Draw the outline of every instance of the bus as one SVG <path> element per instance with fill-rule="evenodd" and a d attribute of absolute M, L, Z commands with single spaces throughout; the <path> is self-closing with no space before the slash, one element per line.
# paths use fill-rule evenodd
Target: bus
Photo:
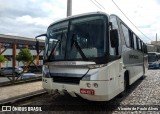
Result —
<path fill-rule="evenodd" d="M 156 69 L 160 68 L 160 53 L 154 52 L 148 52 L 148 68 L 158 68 Z"/>
<path fill-rule="evenodd" d="M 48 27 L 46 34 L 42 34 L 36 37 L 36 41 L 37 53 L 39 52 L 39 48 L 38 37 L 46 37 L 45 40 L 44 60 L 42 82 L 43 88 L 50 93 L 55 93 L 57 92 L 63 95 L 67 93 L 74 97 L 80 97 L 92 101 L 108 101 L 112 99 L 116 96 L 125 92 L 128 87 L 141 77 L 143 77 L 147 71 L 148 67 L 147 50 L 146 45 L 117 15 L 109 15 L 103 12 L 92 12 L 68 17 L 53 23 Z"/>

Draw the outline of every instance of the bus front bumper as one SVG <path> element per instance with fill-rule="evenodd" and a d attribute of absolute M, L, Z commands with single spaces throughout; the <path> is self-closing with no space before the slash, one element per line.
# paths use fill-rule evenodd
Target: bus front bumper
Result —
<path fill-rule="evenodd" d="M 80 81 L 80 84 L 69 84 L 59 83 L 53 82 L 52 78 L 43 78 L 42 81 L 42 85 L 44 89 L 50 93 L 54 93 L 57 92 L 63 95 L 63 94 L 68 93 L 73 97 L 75 97 L 79 96 L 85 99 L 93 101 L 107 101 L 111 99 L 117 95 L 120 91 L 113 91 L 112 88 L 108 88 L 112 86 L 109 86 L 110 81 Z M 98 87 L 94 87 L 95 82 L 97 85 L 98 83 Z M 90 87 L 87 87 L 87 83 L 90 83 Z"/>

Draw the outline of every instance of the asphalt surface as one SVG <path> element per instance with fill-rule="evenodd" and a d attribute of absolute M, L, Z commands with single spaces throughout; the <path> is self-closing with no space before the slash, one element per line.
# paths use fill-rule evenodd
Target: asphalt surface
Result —
<path fill-rule="evenodd" d="M 31 93 L 36 91 L 43 90 L 42 86 L 42 82 L 40 81 L 36 81 L 34 82 L 30 82 L 21 84 L 8 86 L 0 87 L 0 103 L 3 101 L 7 101 L 9 99 L 21 96 L 27 94 Z"/>

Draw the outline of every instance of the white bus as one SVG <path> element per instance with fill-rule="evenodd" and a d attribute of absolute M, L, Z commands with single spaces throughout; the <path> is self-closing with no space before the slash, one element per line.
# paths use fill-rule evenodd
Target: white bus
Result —
<path fill-rule="evenodd" d="M 43 74 L 42 80 L 43 86 L 48 92 L 53 93 L 58 92 L 61 94 L 69 93 L 71 96 L 75 97 L 79 96 L 85 99 L 93 101 L 107 101 L 113 98 L 119 94 L 124 92 L 128 87 L 147 72 L 148 65 L 146 45 L 143 42 L 120 18 L 115 15 L 108 15 L 102 12 L 96 12 L 74 16 L 69 17 L 59 21 L 55 22 L 48 27 L 47 33 L 37 36 L 36 39 L 42 36 L 46 36 L 45 43 L 44 57 Z M 36 45 L 38 52 L 38 39 Z"/>

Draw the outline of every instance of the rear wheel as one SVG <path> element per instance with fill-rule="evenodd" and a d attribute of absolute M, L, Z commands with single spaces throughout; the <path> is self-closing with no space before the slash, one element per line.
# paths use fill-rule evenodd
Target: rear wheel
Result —
<path fill-rule="evenodd" d="M 143 80 L 144 79 L 144 75 L 143 74 L 140 78 L 140 80 Z"/>

